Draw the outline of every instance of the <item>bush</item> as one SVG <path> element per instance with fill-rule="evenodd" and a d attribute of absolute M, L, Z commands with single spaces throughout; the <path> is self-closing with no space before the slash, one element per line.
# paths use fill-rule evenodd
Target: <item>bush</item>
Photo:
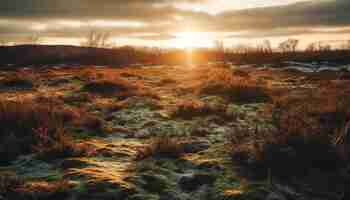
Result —
<path fill-rule="evenodd" d="M 30 101 L 28 102 L 22 102 L 0 101 L 0 122 L 3 126 L 0 126 L 0 156 L 3 163 L 15 159 L 18 155 L 36 152 L 43 154 L 54 151 L 62 155 L 70 154 L 75 151 L 71 139 L 65 131 L 63 125 L 63 119 L 62 114 L 50 106 L 40 105 Z"/>

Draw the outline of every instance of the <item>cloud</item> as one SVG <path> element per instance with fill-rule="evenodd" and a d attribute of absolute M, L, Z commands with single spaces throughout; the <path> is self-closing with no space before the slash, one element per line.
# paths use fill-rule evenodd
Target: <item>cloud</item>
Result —
<path fill-rule="evenodd" d="M 241 10 L 231 10 L 213 15 L 209 13 L 176 7 L 173 0 L 58 0 L 54 1 L 48 0 L 2 0 L 0 7 L 0 34 L 23 33 L 31 34 L 39 30 L 44 34 L 56 35 L 80 36 L 90 29 L 89 24 L 97 20 L 112 21 L 116 24 L 123 22 L 123 26 L 119 25 L 102 27 L 97 28 L 108 31 L 116 35 L 121 35 L 125 36 L 138 33 L 152 33 L 152 35 L 143 35 L 141 39 L 164 40 L 170 38 L 172 32 L 184 31 L 188 29 L 195 31 L 218 32 L 233 32 L 252 31 L 248 33 L 244 33 L 239 36 L 233 35 L 231 37 L 238 37 L 253 38 L 257 35 L 261 37 L 274 36 L 285 36 L 318 33 L 311 29 L 315 27 L 337 27 L 350 26 L 350 0 L 316 0 L 280 6 L 247 9 Z M 175 3 L 204 3 L 209 0 L 179 0 Z M 344 31 L 341 33 L 348 33 L 348 30 Z"/>

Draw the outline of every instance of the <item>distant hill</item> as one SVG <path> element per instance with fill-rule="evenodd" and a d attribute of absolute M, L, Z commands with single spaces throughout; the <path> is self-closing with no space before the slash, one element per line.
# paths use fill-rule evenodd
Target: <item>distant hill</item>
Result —
<path fill-rule="evenodd" d="M 190 55 L 185 50 L 149 51 L 139 50 L 128 46 L 112 49 L 71 46 L 57 45 L 20 45 L 18 46 L 10 46 L 0 47 L 0 66 L 5 66 L 11 63 L 11 68 L 15 67 L 36 66 L 61 64 L 82 65 L 100 65 L 121 66 L 137 64 L 150 65 L 168 64 L 172 65 L 183 64 L 188 64 L 189 60 L 193 64 L 206 64 L 210 62 L 222 61 L 229 62 L 236 64 L 275 64 L 279 66 L 287 61 L 316 63 L 329 62 L 336 64 L 350 64 L 350 50 L 339 50 L 325 51 L 303 52 L 304 51 L 280 53 L 282 52 L 250 52 L 240 53 L 228 52 L 224 53 L 213 50 L 198 50 L 192 51 Z"/>

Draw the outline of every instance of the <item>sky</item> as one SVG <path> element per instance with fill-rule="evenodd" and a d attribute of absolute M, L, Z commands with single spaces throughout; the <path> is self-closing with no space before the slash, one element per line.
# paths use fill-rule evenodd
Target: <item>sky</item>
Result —
<path fill-rule="evenodd" d="M 217 39 L 224 42 L 226 47 L 244 44 L 256 45 L 266 39 L 271 40 L 274 46 L 288 38 L 300 39 L 302 47 L 309 43 L 320 40 L 338 44 L 350 38 L 350 0 L 222 0 L 0 0 L 0 42 L 18 43 L 25 43 L 30 41 L 31 36 L 36 35 L 40 36 L 40 43 L 49 44 L 66 44 L 79 45 L 91 30 L 110 33 L 112 42 L 118 46 L 126 45 L 172 47 L 184 48 L 191 47 L 212 47 Z"/>

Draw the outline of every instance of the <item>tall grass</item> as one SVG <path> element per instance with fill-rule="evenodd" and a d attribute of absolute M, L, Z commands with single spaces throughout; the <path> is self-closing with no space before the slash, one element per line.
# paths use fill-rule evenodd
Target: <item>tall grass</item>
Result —
<path fill-rule="evenodd" d="M 223 96 L 224 97 L 231 101 L 239 103 L 247 103 L 262 102 L 269 101 L 270 98 L 267 92 L 267 88 L 259 84 L 256 80 L 252 79 L 246 73 L 243 77 L 241 71 L 240 73 L 224 68 L 214 68 L 210 69 L 197 78 L 201 80 L 199 85 L 196 86 L 196 91 L 198 94 L 213 95 Z"/>
<path fill-rule="evenodd" d="M 9 161 L 15 159 L 18 155 L 36 152 L 43 154 L 49 153 L 52 157 L 56 157 L 74 154 L 76 149 L 71 139 L 65 130 L 63 122 L 65 114 L 52 106 L 36 104 L 37 103 L 31 101 L 23 102 L 0 101 L 0 123 L 2 124 L 0 127 L 0 153 L 1 161 Z"/>
<path fill-rule="evenodd" d="M 255 174 L 259 177 L 266 176 L 269 169 L 276 176 L 290 177 L 306 175 L 311 170 L 336 171 L 343 166 L 348 160 L 343 156 L 339 150 L 339 138 L 348 138 L 343 131 L 347 121 L 349 120 L 349 105 L 339 98 L 332 98 L 321 96 L 316 94 L 297 100 L 291 97 L 279 102 L 276 102 L 272 111 L 272 124 L 274 128 L 269 129 L 257 127 L 253 130 L 246 127 L 239 129 L 235 129 L 229 134 L 230 138 L 230 146 L 232 153 L 232 158 L 237 162 L 243 165 L 246 169 L 250 169 L 251 174 Z M 349 149 L 349 144 L 342 142 L 341 146 Z"/>

